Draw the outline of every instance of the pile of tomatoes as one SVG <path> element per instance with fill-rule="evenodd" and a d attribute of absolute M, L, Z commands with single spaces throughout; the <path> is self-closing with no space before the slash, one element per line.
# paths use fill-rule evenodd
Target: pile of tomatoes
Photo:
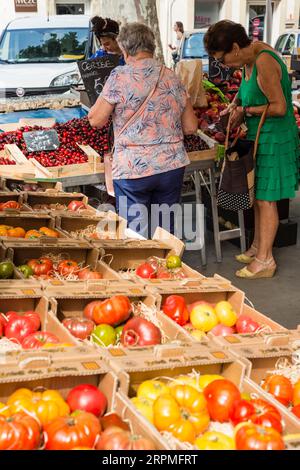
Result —
<path fill-rule="evenodd" d="M 180 441 L 192 444 L 197 450 L 283 450 L 285 447 L 282 435 L 283 429 L 281 415 L 277 408 L 262 398 L 252 398 L 247 394 L 242 394 L 234 383 L 218 375 L 203 375 L 193 377 L 188 375 L 182 375 L 166 383 L 158 379 L 146 381 L 140 384 L 137 390 L 137 396 L 131 399 L 133 404 L 143 416 L 147 418 L 160 432 L 170 434 Z M 227 423 L 232 430 L 225 433 L 213 431 L 215 423 L 222 424 Z"/>
<path fill-rule="evenodd" d="M 63 319 L 63 324 L 74 337 L 83 340 L 90 338 L 94 344 L 103 347 L 113 346 L 120 344 L 126 347 L 143 346 L 151 346 L 161 344 L 162 336 L 160 329 L 150 321 L 141 316 L 135 315 L 131 316 L 133 311 L 133 307 L 129 298 L 123 295 L 116 295 L 108 299 L 102 301 L 98 299 L 87 304 L 83 312 L 84 318 L 80 317 L 72 317 Z"/>
<path fill-rule="evenodd" d="M 18 269 L 22 271 L 25 277 L 34 276 L 40 279 L 49 279 L 54 278 L 56 274 L 63 278 L 67 278 L 71 275 L 76 277 L 76 279 L 81 280 L 102 279 L 103 277 L 101 273 L 93 270 L 88 267 L 81 267 L 77 261 L 66 259 L 61 261 L 57 263 L 53 262 L 51 258 L 47 256 L 44 256 L 37 259 L 32 259 L 27 262 L 27 264 L 19 266 Z"/>
<path fill-rule="evenodd" d="M 255 332 L 259 329 L 260 325 L 247 315 L 242 315 L 238 316 L 231 304 L 227 301 L 221 301 L 214 305 L 206 301 L 196 301 L 191 304 L 187 304 L 184 297 L 180 295 L 170 295 L 165 300 L 162 307 L 162 312 L 181 326 L 188 330 L 191 335 L 197 339 L 201 339 L 206 333 L 210 332 L 216 336 L 227 336 L 237 333 L 242 334 Z"/>
<path fill-rule="evenodd" d="M 23 313 L 12 311 L 0 314 L 0 337 L 3 336 L 12 342 L 20 345 L 24 349 L 38 349 L 60 344 L 60 339 L 55 335 L 46 331 L 40 331 L 41 325 L 40 315 L 36 312 L 31 310 Z"/>
<path fill-rule="evenodd" d="M 264 390 L 269 393 L 279 401 L 283 405 L 287 407 L 291 410 L 294 415 L 300 419 L 300 378 L 293 384 L 291 380 L 283 375 L 279 374 L 269 374 L 263 381 L 261 385 Z"/>
<path fill-rule="evenodd" d="M 19 210 L 21 209 L 21 204 L 19 202 L 12 200 L 13 201 L 8 201 L 1 203 L 0 204 L 0 212 L 8 209 Z"/>
<path fill-rule="evenodd" d="M 61 394 L 55 390 L 34 391 L 24 388 L 16 390 L 8 399 L 6 404 L 0 402 L 0 450 L 35 450 L 39 449 L 52 450 L 78 450 L 82 449 L 97 450 L 132 450 L 145 449 L 149 450 L 156 449 L 151 441 L 140 436 L 133 436 L 129 429 L 129 425 L 117 415 L 113 413 L 104 416 L 107 406 L 107 398 L 96 386 L 89 384 L 82 384 L 71 389 L 65 400 Z"/>
<path fill-rule="evenodd" d="M 7 225 L 0 225 L 0 237 L 7 237 L 27 239 L 35 239 L 43 237 L 55 238 L 59 238 L 60 236 L 59 232 L 53 229 L 46 227 L 42 227 L 39 229 L 34 229 L 26 231 L 23 227 L 15 227 Z"/>
<path fill-rule="evenodd" d="M 145 263 L 143 263 L 136 268 L 135 273 L 140 278 L 149 280 L 150 279 L 184 279 L 187 277 L 184 271 L 180 257 L 176 255 L 170 255 L 165 259 L 160 259 L 153 256 L 148 258 Z"/>
<path fill-rule="evenodd" d="M 74 200 L 67 205 L 55 203 L 49 204 L 35 204 L 31 207 L 34 211 L 49 210 L 59 210 L 64 211 L 79 212 L 83 210 L 87 210 L 88 209 L 86 205 L 86 204 L 82 202 L 84 201 Z"/>

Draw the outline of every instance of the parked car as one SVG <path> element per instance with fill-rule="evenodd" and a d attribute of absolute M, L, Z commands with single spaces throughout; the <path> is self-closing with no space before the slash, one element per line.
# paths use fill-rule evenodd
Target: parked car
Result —
<path fill-rule="evenodd" d="M 47 18 L 35 17 L 16 19 L 9 23 L 3 32 L 0 39 L 0 96 L 13 97 L 18 97 L 55 93 L 62 93 L 68 91 L 71 85 L 80 82 L 80 77 L 76 61 L 85 58 L 89 40 L 89 17 L 82 15 L 75 16 L 65 15 L 58 15 Z"/>
<path fill-rule="evenodd" d="M 203 29 L 186 32 L 184 33 L 179 50 L 179 61 L 183 60 L 198 59 L 202 59 L 203 69 L 204 72 L 208 72 L 209 62 L 209 57 L 205 49 L 204 44 L 204 36 L 207 31 L 207 28 L 203 28 Z"/>
<path fill-rule="evenodd" d="M 300 47 L 300 29 L 296 30 L 291 30 L 287 31 L 278 37 L 275 45 L 275 49 L 281 54 L 287 65 L 290 73 L 294 70 L 300 72 L 300 64 L 298 50 Z"/>

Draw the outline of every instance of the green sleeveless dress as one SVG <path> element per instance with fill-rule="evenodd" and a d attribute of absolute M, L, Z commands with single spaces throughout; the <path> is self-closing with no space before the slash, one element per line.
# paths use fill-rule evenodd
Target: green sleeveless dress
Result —
<path fill-rule="evenodd" d="M 275 52 L 268 50 L 262 50 L 259 55 L 263 52 L 266 52 L 273 56 L 281 66 L 282 74 L 281 86 L 286 100 L 287 106 L 286 116 L 280 117 L 267 117 L 261 131 L 256 159 L 256 176 L 255 189 L 256 199 L 268 201 L 277 201 L 283 199 L 293 198 L 298 188 L 299 176 L 299 136 L 293 109 L 290 80 L 288 74 L 286 66 Z M 239 90 L 238 97 L 241 100 L 242 106 L 250 106 L 252 107 L 264 105 L 268 103 L 267 99 L 259 87 L 257 81 L 257 72 L 256 63 L 254 65 L 251 77 L 247 81 L 243 73 L 243 79 Z M 247 139 L 251 140 L 255 140 L 260 119 L 260 116 L 253 116 L 245 119 L 248 129 Z"/>

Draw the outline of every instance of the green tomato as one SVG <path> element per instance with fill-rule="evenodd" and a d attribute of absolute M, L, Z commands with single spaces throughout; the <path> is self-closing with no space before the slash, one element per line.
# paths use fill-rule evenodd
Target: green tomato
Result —
<path fill-rule="evenodd" d="M 26 265 L 20 265 L 22 266 L 18 266 L 18 270 L 22 272 L 25 278 L 27 279 L 34 274 L 33 270 L 30 266 Z"/>
<path fill-rule="evenodd" d="M 101 324 L 94 328 L 93 333 L 92 331 L 91 337 L 92 341 L 98 345 L 104 347 L 106 347 L 110 345 L 114 345 L 116 341 L 117 335 L 114 328 L 112 326 L 105 324 Z"/>
<path fill-rule="evenodd" d="M 119 326 L 115 328 L 116 336 L 116 343 L 119 343 L 121 338 L 121 337 L 125 324 L 121 325 L 119 325 Z"/>
<path fill-rule="evenodd" d="M 183 265 L 182 264 L 180 257 L 176 255 L 169 255 L 166 260 L 166 267 L 169 269 L 174 269 L 179 268 Z"/>
<path fill-rule="evenodd" d="M 12 262 L 8 261 L 5 261 L 0 263 L 0 279 L 9 279 L 13 277 L 14 270 L 14 266 Z"/>

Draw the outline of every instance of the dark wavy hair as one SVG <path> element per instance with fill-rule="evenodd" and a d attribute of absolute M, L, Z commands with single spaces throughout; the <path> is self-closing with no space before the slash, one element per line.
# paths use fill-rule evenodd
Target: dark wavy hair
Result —
<path fill-rule="evenodd" d="M 213 55 L 216 52 L 223 52 L 227 53 L 231 52 L 234 43 L 238 44 L 240 48 L 244 48 L 250 45 L 251 41 L 246 32 L 245 28 L 240 24 L 227 20 L 222 20 L 210 26 L 204 38 L 204 44 L 207 51 L 209 55 Z"/>
<path fill-rule="evenodd" d="M 176 24 L 178 28 L 181 33 L 184 33 L 184 26 L 182 22 L 178 21 L 176 21 L 175 24 Z"/>
<path fill-rule="evenodd" d="M 119 33 L 119 24 L 115 21 L 109 18 L 104 18 L 97 16 L 96 16 L 91 19 L 92 26 L 93 24 L 92 30 L 95 34 L 96 36 L 99 40 L 103 37 L 110 37 L 114 39 L 116 39 Z"/>

